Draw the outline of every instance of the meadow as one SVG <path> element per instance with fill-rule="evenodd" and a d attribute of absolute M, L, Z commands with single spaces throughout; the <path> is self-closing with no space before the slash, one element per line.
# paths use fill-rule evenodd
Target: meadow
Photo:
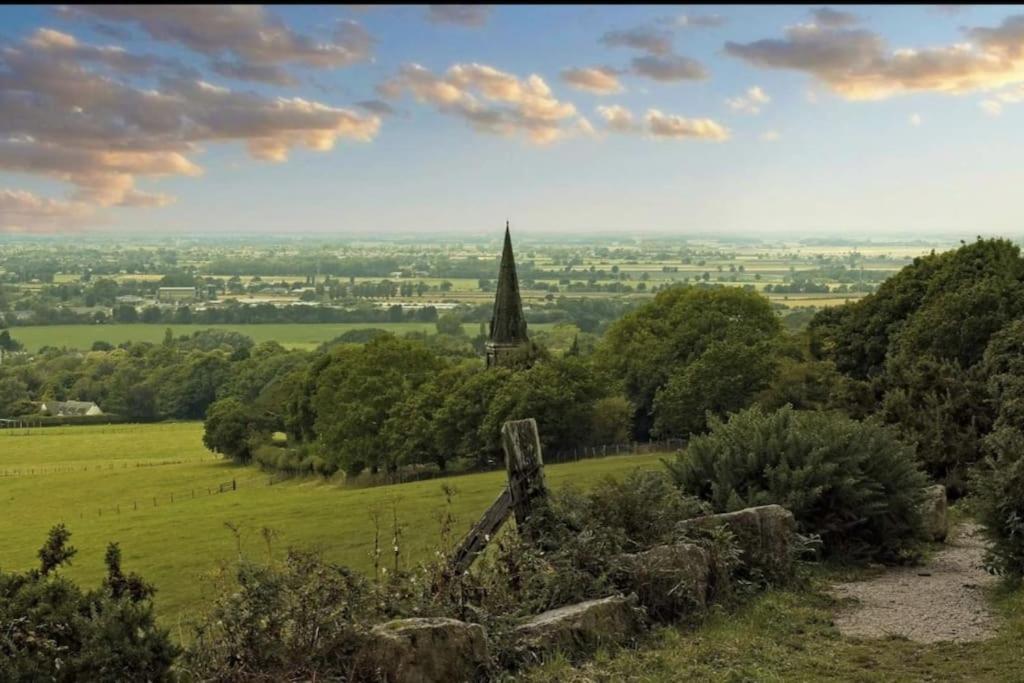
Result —
<path fill-rule="evenodd" d="M 287 348 L 310 350 L 348 331 L 371 328 L 381 329 L 400 335 L 410 332 L 436 332 L 436 324 L 424 322 L 403 322 L 395 323 L 233 324 L 210 325 L 192 324 L 115 324 L 92 325 L 86 324 L 23 326 L 11 329 L 12 336 L 32 352 L 44 346 L 64 347 L 88 351 L 95 341 L 104 341 L 115 345 L 125 342 L 145 341 L 158 343 L 163 340 L 166 329 L 170 328 L 175 336 L 188 335 L 200 330 L 217 329 L 236 332 L 250 337 L 257 343 L 274 340 Z M 468 335 L 476 336 L 480 325 L 468 323 L 462 326 Z M 533 324 L 530 329 L 547 329 L 553 324 Z"/>
<path fill-rule="evenodd" d="M 137 572 L 157 586 L 156 604 L 159 620 L 174 628 L 175 637 L 187 637 L 185 623 L 208 606 L 217 589 L 217 572 L 240 553 L 257 560 L 282 557 L 289 546 L 321 550 L 327 559 L 373 573 L 374 512 L 379 513 L 385 565 L 393 565 L 391 546 L 393 513 L 397 513 L 401 531 L 400 562 L 407 567 L 435 552 L 440 543 L 440 516 L 446 507 L 443 483 L 456 489 L 450 511 L 456 518 L 456 533 L 464 533 L 501 490 L 506 474 L 499 471 L 397 485 L 358 489 L 320 480 L 292 480 L 270 484 L 271 476 L 254 467 L 233 465 L 203 447 L 201 423 L 161 423 L 157 424 L 0 430 L 0 566 L 9 571 L 32 567 L 49 528 L 60 521 L 67 524 L 78 552 L 66 574 L 86 587 L 96 585 L 104 575 L 103 556 L 107 542 L 120 542 L 126 570 Z M 608 457 L 546 467 L 548 483 L 555 489 L 571 484 L 586 487 L 608 475 L 621 476 L 636 468 L 659 468 L 661 454 Z M 268 545 L 264 528 L 274 532 Z M 239 529 L 237 537 L 226 525 Z"/>

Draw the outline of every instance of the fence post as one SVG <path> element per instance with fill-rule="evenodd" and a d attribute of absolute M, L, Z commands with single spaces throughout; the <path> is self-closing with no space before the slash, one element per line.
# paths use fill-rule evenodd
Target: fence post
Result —
<path fill-rule="evenodd" d="M 233 479 L 232 482 L 232 490 L 237 490 L 237 484 L 235 479 Z"/>

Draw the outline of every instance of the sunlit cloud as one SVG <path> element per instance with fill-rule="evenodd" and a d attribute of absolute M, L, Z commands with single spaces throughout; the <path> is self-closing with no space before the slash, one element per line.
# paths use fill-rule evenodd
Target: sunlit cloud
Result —
<path fill-rule="evenodd" d="M 921 115 L 917 113 L 914 113 L 909 116 L 908 120 L 911 125 L 916 127 L 921 125 L 923 120 Z"/>
<path fill-rule="evenodd" d="M 203 81 L 174 61 L 130 53 L 116 47 L 88 45 L 59 30 L 40 29 L 20 44 L 0 50 L 0 170 L 57 179 L 72 186 L 68 201 L 36 197 L 16 190 L 5 190 L 5 201 L 10 211 L 0 212 L 0 229 L 42 229 L 47 224 L 62 223 L 64 218 L 80 220 L 92 211 L 107 207 L 152 207 L 168 205 L 174 199 L 166 194 L 144 192 L 136 188 L 136 179 L 201 175 L 202 169 L 194 160 L 206 143 L 241 142 L 254 159 L 283 162 L 294 148 L 328 151 L 340 140 L 369 141 L 377 134 L 381 118 L 300 98 L 269 97 L 250 92 L 239 92 Z M 156 80 L 157 87 L 141 87 L 132 80 L 141 73 Z M 39 213 L 35 219 L 27 217 L 33 211 Z"/>
<path fill-rule="evenodd" d="M 732 110 L 752 114 L 758 114 L 761 110 L 762 106 L 770 102 L 770 98 L 763 90 L 760 86 L 753 86 L 746 91 L 743 95 L 736 97 L 727 99 L 726 103 Z"/>
<path fill-rule="evenodd" d="M 574 104 L 557 99 L 543 78 L 535 73 L 523 79 L 487 65 L 472 63 L 453 65 L 442 75 L 437 75 L 419 64 L 405 64 L 396 76 L 378 86 L 381 96 L 395 98 L 408 91 L 419 102 L 431 104 L 441 113 L 461 118 L 478 131 L 509 136 L 523 133 L 531 142 L 543 144 L 561 139 L 571 132 L 571 125 L 578 116 Z"/>
<path fill-rule="evenodd" d="M 561 77 L 564 82 L 574 88 L 595 94 L 604 95 L 620 93 L 624 89 L 618 77 L 619 71 L 611 67 L 603 66 L 599 67 L 570 68 L 561 71 Z"/>
<path fill-rule="evenodd" d="M 965 28 L 965 34 L 972 42 L 933 47 L 890 49 L 879 35 L 864 29 L 837 28 L 813 23 L 787 27 L 782 38 L 760 40 L 749 43 L 726 42 L 725 52 L 756 66 L 801 71 L 811 75 L 845 98 L 853 100 L 879 99 L 903 93 L 924 91 L 958 93 L 997 88 L 1024 80 L 1024 14 L 1006 18 L 997 28 Z"/>
<path fill-rule="evenodd" d="M 620 105 L 598 107 L 597 111 L 604 121 L 607 131 L 622 133 L 643 133 L 650 138 L 673 139 L 700 139 L 716 141 L 728 140 L 731 134 L 728 129 L 712 119 L 704 118 L 697 119 L 668 114 L 656 109 L 648 109 L 642 122 L 638 121 L 630 110 Z"/>

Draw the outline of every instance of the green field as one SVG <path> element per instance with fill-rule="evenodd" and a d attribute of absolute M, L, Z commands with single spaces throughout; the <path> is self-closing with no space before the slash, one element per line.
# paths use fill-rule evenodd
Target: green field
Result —
<path fill-rule="evenodd" d="M 166 328 L 170 328 L 175 336 L 212 328 L 233 331 L 253 338 L 255 342 L 276 341 L 288 348 L 311 349 L 350 330 L 373 328 L 383 329 L 400 335 L 409 332 L 436 332 L 435 323 L 403 322 L 399 323 L 361 323 L 201 325 L 129 324 L 24 326 L 10 329 L 12 336 L 30 351 L 36 351 L 44 345 L 88 350 L 95 341 L 105 341 L 115 345 L 129 341 L 147 341 L 157 343 L 163 340 Z M 469 336 L 477 335 L 479 324 L 464 324 L 464 328 Z M 552 324 L 531 325 L 531 329 L 547 329 Z"/>
<path fill-rule="evenodd" d="M 392 500 L 404 529 L 401 551 L 405 562 L 413 564 L 438 548 L 440 514 L 443 509 L 442 479 L 358 490 L 316 480 L 298 480 L 268 485 L 269 477 L 256 468 L 232 465 L 207 451 L 201 443 L 201 423 L 149 424 L 0 431 L 0 569 L 23 569 L 36 565 L 36 553 L 52 524 L 64 521 L 72 532 L 72 543 L 79 551 L 67 574 L 90 587 L 103 577 L 103 554 L 108 541 L 120 542 L 126 570 L 138 572 L 157 586 L 156 604 L 160 620 L 174 627 L 207 606 L 214 592 L 212 577 L 219 566 L 237 555 L 236 542 L 225 522 L 242 526 L 242 551 L 255 558 L 267 557 L 261 530 L 265 526 L 279 533 L 271 548 L 280 557 L 289 545 L 321 549 L 326 557 L 364 571 L 372 569 L 373 527 L 370 514 L 375 507 L 383 510 L 383 536 L 390 538 Z M 659 467 L 659 455 L 618 456 L 547 467 L 548 483 L 557 488 L 568 483 L 587 485 L 609 474 L 620 475 L 637 467 Z M 497 496 L 506 475 L 501 471 L 450 478 L 446 481 L 457 489 L 453 507 L 461 534 Z M 238 489 L 216 494 L 218 486 L 236 480 Z"/>

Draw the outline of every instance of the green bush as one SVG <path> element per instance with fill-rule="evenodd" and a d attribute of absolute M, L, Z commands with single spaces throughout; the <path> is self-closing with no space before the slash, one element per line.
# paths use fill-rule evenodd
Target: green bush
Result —
<path fill-rule="evenodd" d="M 978 519 L 985 527 L 986 533 L 992 543 L 988 556 L 988 567 L 999 573 L 1018 579 L 1024 576 L 1024 434 L 1018 429 L 1006 426 L 996 430 L 985 439 L 985 446 L 988 454 L 972 473 L 972 504 Z"/>
<path fill-rule="evenodd" d="M 134 573 L 126 575 L 121 571 L 119 549 L 112 543 L 107 550 L 107 576 L 100 589 L 84 592 L 56 571 L 70 562 L 76 551 L 67 542 L 71 535 L 61 524 L 52 529 L 46 543 L 40 551 L 40 569 L 23 573 L 0 573 L 0 681 L 151 681 L 170 680 L 170 668 L 177 652 L 166 630 L 156 627 L 150 599 L 154 590 Z"/>
<path fill-rule="evenodd" d="M 728 422 L 712 419 L 710 433 L 692 439 L 687 450 L 668 466 L 681 490 L 708 502 L 721 513 L 764 504 L 780 504 L 793 512 L 800 532 L 820 535 L 825 554 L 850 558 L 873 558 L 891 561 L 902 559 L 920 535 L 921 520 L 918 508 L 927 479 L 916 466 L 913 449 L 899 441 L 891 429 L 872 422 L 858 422 L 836 413 L 794 411 L 788 406 L 770 414 L 757 407 L 734 414 Z"/>

